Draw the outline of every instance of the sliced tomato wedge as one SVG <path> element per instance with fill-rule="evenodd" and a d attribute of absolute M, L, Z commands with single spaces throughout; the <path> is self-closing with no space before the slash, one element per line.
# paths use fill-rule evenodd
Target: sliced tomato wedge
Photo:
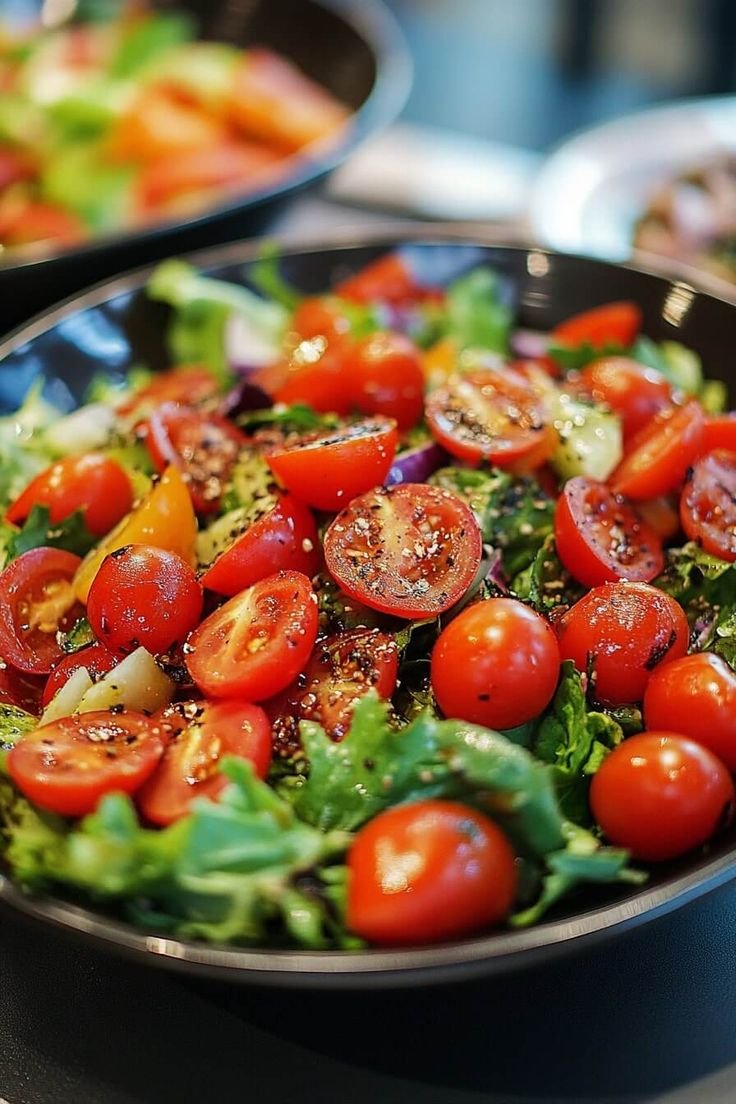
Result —
<path fill-rule="evenodd" d="M 376 629 L 359 629 L 329 637 L 317 644 L 305 672 L 282 694 L 266 704 L 265 708 L 273 723 L 274 748 L 277 755 L 286 756 L 294 754 L 300 748 L 299 721 L 310 720 L 320 724 L 331 739 L 339 742 L 348 732 L 355 702 L 372 689 L 384 700 L 390 698 L 396 686 L 398 667 L 398 650 L 394 638 Z"/>
<path fill-rule="evenodd" d="M 188 813 L 193 801 L 201 796 L 216 801 L 230 781 L 219 769 L 222 758 L 227 755 L 238 756 L 250 762 L 258 778 L 265 779 L 270 765 L 272 750 L 271 726 L 265 712 L 256 705 L 237 701 L 208 702 L 204 701 L 186 701 L 169 706 L 157 719 L 164 736 L 169 741 L 162 759 L 155 772 L 138 792 L 137 802 L 145 818 L 153 824 L 164 826 L 172 823 Z"/>
<path fill-rule="evenodd" d="M 43 809 L 63 816 L 78 817 L 93 812 L 102 797 L 112 791 L 134 793 L 152 773 L 163 754 L 165 743 L 159 726 L 149 717 L 133 711 L 116 714 L 101 711 L 73 715 L 42 726 L 23 737 L 7 755 L 7 768 L 11 778 L 18 788 L 29 800 Z"/>
<path fill-rule="evenodd" d="M 555 547 L 563 564 L 578 581 L 589 588 L 623 579 L 634 581 L 649 582 L 661 572 L 664 562 L 661 542 L 656 533 L 643 522 L 634 509 L 605 485 L 583 477 L 575 477 L 567 482 L 558 500 L 555 515 Z"/>
<path fill-rule="evenodd" d="M 324 537 L 324 553 L 328 570 L 344 591 L 368 607 L 403 618 L 436 616 L 454 605 L 470 586 L 480 563 L 482 552 L 481 532 L 472 511 L 457 495 L 433 485 L 405 483 L 388 488 L 377 488 L 353 500 L 330 525 Z"/>
<path fill-rule="evenodd" d="M 595 349 L 610 344 L 630 346 L 642 328 L 642 314 L 640 309 L 635 303 L 628 301 L 615 301 L 577 314 L 557 325 L 552 331 L 551 335 L 553 343 L 560 342 L 573 347 L 589 344 Z"/>
<path fill-rule="evenodd" d="M 35 675 L 46 675 L 63 653 L 57 639 L 57 631 L 69 629 L 84 612 L 76 600 L 72 581 L 81 561 L 79 557 L 63 550 L 41 547 L 24 553 L 8 565 L 0 575 L 0 657 L 18 670 Z"/>
<path fill-rule="evenodd" d="M 693 401 L 681 407 L 667 408 L 654 417 L 632 439 L 623 460 L 613 474 L 610 481 L 615 492 L 636 500 L 646 500 L 666 494 L 680 487 L 688 469 L 699 453 L 704 431 L 704 417 L 700 405 Z"/>
<path fill-rule="evenodd" d="M 731 412 L 706 418 L 701 450 L 705 454 L 718 450 L 724 450 L 736 452 L 736 412 Z"/>
<path fill-rule="evenodd" d="M 118 413 L 122 416 L 127 417 L 134 414 L 142 417 L 160 405 L 170 402 L 195 405 L 217 394 L 219 388 L 216 379 L 207 368 L 196 365 L 186 365 L 159 373 L 145 386 L 136 391 L 123 403 L 118 407 Z"/>
<path fill-rule="evenodd" d="M 672 401 L 672 390 L 668 381 L 661 373 L 624 356 L 613 356 L 597 360 L 586 366 L 579 376 L 578 384 L 594 401 L 605 404 L 621 417 L 624 438 L 628 439 L 645 426 L 653 416 L 670 405 Z"/>
<path fill-rule="evenodd" d="M 203 621 L 191 635 L 187 644 L 185 661 L 191 677 L 204 694 L 217 698 L 237 697 L 252 701 L 262 701 L 274 696 L 291 683 L 306 665 L 316 638 L 318 625 L 317 600 L 307 577 L 296 571 L 281 571 L 260 581 L 232 598 Z"/>
<path fill-rule="evenodd" d="M 383 482 L 388 475 L 398 444 L 398 432 L 395 420 L 376 417 L 330 431 L 303 436 L 269 452 L 267 462 L 278 479 L 297 497 L 318 509 L 332 511 L 340 509 L 356 496 Z"/>
<path fill-rule="evenodd" d="M 205 588 L 231 597 L 276 571 L 286 570 L 298 571 L 310 578 L 320 569 L 320 543 L 315 520 L 309 509 L 290 494 L 278 493 L 272 508 L 252 522 L 244 532 L 235 535 L 233 542 L 202 574 L 200 581 Z"/>
<path fill-rule="evenodd" d="M 397 253 L 390 253 L 367 265 L 356 274 L 338 283 L 333 292 L 340 297 L 355 302 L 368 305 L 378 302 L 400 305 L 422 296 L 422 289 L 417 283 L 407 262 Z"/>
<path fill-rule="evenodd" d="M 163 471 L 170 463 L 178 467 L 188 487 L 195 510 L 201 514 L 217 512 L 225 484 L 231 473 L 239 453 L 247 442 L 245 435 L 228 419 L 214 413 L 205 415 L 192 407 L 176 403 L 165 403 L 155 410 L 148 423 L 146 443 L 154 463 L 159 471 Z"/>
<path fill-rule="evenodd" d="M 108 672 L 120 661 L 120 657 L 111 652 L 105 645 L 99 642 L 95 642 L 71 654 L 64 656 L 53 668 L 45 684 L 40 704 L 45 708 L 56 694 L 76 671 L 82 668 L 86 668 L 93 682 Z"/>
<path fill-rule="evenodd" d="M 483 460 L 502 466 L 524 461 L 542 465 L 554 451 L 557 441 L 554 429 L 548 424 L 543 402 L 522 375 L 510 368 L 488 368 L 450 379 L 447 384 L 431 391 L 426 404 L 426 418 L 433 436 L 453 456 L 471 463 L 478 463 Z"/>
<path fill-rule="evenodd" d="M 680 503 L 680 513 L 682 526 L 689 539 L 696 541 L 709 553 L 728 561 L 736 561 L 736 453 L 721 450 L 714 452 L 698 460 L 689 471 L 683 490 Z"/>
<path fill-rule="evenodd" d="M 88 453 L 78 456 L 70 456 L 58 461 L 34 478 L 7 510 L 6 519 L 15 524 L 22 524 L 35 505 L 48 506 L 50 523 L 56 524 L 78 510 L 82 512 L 87 529 L 96 536 L 103 536 L 127 514 L 132 507 L 133 495 L 129 477 L 116 461 L 99 453 Z"/>

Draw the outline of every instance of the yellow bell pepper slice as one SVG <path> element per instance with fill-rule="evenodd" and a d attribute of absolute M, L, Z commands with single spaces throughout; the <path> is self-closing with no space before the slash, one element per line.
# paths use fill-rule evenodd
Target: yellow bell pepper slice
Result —
<path fill-rule="evenodd" d="M 180 473 L 176 467 L 170 466 L 165 469 L 160 479 L 140 502 L 83 560 L 76 573 L 74 580 L 75 593 L 81 602 L 86 603 L 91 584 L 105 557 L 115 550 L 130 544 L 144 544 L 176 553 L 194 567 L 195 561 L 195 543 L 197 524 L 189 493 Z"/>

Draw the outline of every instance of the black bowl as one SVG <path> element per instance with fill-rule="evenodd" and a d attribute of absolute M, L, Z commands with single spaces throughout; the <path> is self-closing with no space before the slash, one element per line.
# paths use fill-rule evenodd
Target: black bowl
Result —
<path fill-rule="evenodd" d="M 407 97 L 411 79 L 411 62 L 397 22 L 381 0 L 178 0 L 175 6 L 195 16 L 202 38 L 232 43 L 238 46 L 264 45 L 286 56 L 354 111 L 344 137 L 332 147 L 298 155 L 288 176 L 239 199 L 231 199 L 183 222 L 162 222 L 145 229 L 98 237 L 83 246 L 30 260 L 0 262 L 0 335 L 75 291 L 120 272 L 172 254 L 201 248 L 262 232 L 284 201 L 300 190 L 314 184 L 338 165 L 367 137 L 394 119 Z M 173 8 L 172 0 L 156 0 L 153 7 Z M 31 8 L 38 0 L 26 0 Z"/>
<path fill-rule="evenodd" d="M 736 874 L 736 830 L 720 837 L 708 850 L 657 868 L 643 889 L 589 889 L 578 902 L 569 902 L 546 922 L 525 931 L 501 932 L 429 948 L 369 951 L 354 953 L 253 950 L 183 942 L 138 930 L 55 898 L 28 898 L 0 875 L 0 901 L 38 920 L 87 935 L 100 945 L 132 954 L 157 964 L 225 979 L 274 985 L 356 988 L 459 980 L 469 976 L 518 969 L 603 936 L 651 920 L 720 885 Z M 499 245 L 476 235 L 471 239 L 451 227 L 412 228 L 404 239 L 386 231 L 322 248 L 286 249 L 283 255 L 283 274 L 304 292 L 318 292 L 391 248 L 401 247 L 424 282 L 440 285 L 478 263 L 487 263 L 498 272 L 520 326 L 545 330 L 571 314 L 615 299 L 631 299 L 642 305 L 645 333 L 657 340 L 676 338 L 702 355 L 707 375 L 735 383 L 731 339 L 736 327 L 736 305 L 700 290 L 690 282 L 603 262 L 526 247 Z M 163 340 L 166 309 L 147 300 L 143 288 L 147 273 L 141 271 L 92 290 L 20 330 L 0 344 L 0 410 L 14 410 L 34 379 L 45 378 L 48 397 L 69 410 L 79 401 L 92 375 L 102 371 L 115 378 L 136 362 L 162 367 L 167 361 Z M 247 280 L 249 265 L 258 254 L 258 245 L 240 243 L 193 257 L 194 262 L 226 280 Z"/>

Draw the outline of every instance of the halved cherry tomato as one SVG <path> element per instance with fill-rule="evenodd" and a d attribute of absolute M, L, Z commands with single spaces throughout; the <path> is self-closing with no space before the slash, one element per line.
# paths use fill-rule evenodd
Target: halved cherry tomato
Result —
<path fill-rule="evenodd" d="M 589 344 L 595 349 L 609 344 L 628 346 L 632 343 L 641 329 L 642 321 L 641 309 L 634 303 L 629 301 L 616 301 L 576 314 L 554 327 L 551 335 L 554 343 L 560 342 L 573 347 Z"/>
<path fill-rule="evenodd" d="M 129 545 L 115 551 L 104 560 L 90 587 L 87 604 L 87 617 L 97 637 L 112 651 L 118 654 L 126 654 L 141 646 L 153 654 L 163 653 L 176 644 L 183 641 L 199 620 L 203 602 L 202 592 L 192 568 L 176 554 L 162 549 L 143 545 Z"/>
<path fill-rule="evenodd" d="M 678 659 L 687 652 L 689 627 L 683 610 L 675 600 L 664 592 L 645 583 L 621 581 L 593 588 L 564 614 L 557 624 L 561 658 L 572 660 L 579 671 L 591 673 L 593 696 L 603 703 L 617 705 L 641 700 L 652 672 L 660 665 Z"/>
<path fill-rule="evenodd" d="M 7 755 L 7 769 L 15 785 L 29 800 L 43 809 L 63 816 L 78 817 L 93 812 L 102 797 L 112 791 L 134 793 L 155 769 L 163 753 L 165 742 L 159 726 L 150 718 L 133 710 L 117 714 L 100 711 L 73 715 L 42 726 L 24 736 Z"/>
<path fill-rule="evenodd" d="M 624 440 L 629 438 L 647 424 L 653 416 L 670 405 L 672 400 L 672 390 L 668 381 L 661 373 L 624 356 L 613 356 L 597 360 L 586 366 L 578 378 L 578 385 L 597 402 L 605 404 L 621 417 Z"/>
<path fill-rule="evenodd" d="M 272 508 L 260 516 L 243 532 L 235 535 L 233 542 L 201 575 L 200 582 L 206 588 L 222 595 L 232 596 L 275 571 L 286 570 L 298 571 L 310 578 L 320 569 L 320 543 L 315 520 L 309 509 L 290 494 L 278 493 Z"/>
<path fill-rule="evenodd" d="M 376 944 L 423 944 L 458 937 L 504 921 L 513 906 L 517 883 L 515 856 L 507 837 L 489 818 L 468 806 L 444 800 L 427 800 L 394 807 L 379 814 L 359 830 L 348 856 L 350 875 L 347 905 L 347 924 L 352 931 Z"/>
<path fill-rule="evenodd" d="M 143 211 L 154 210 L 183 195 L 213 191 L 249 189 L 262 182 L 273 170 L 274 165 L 283 163 L 281 155 L 267 146 L 243 141 L 224 140 L 212 146 L 187 150 L 152 161 L 144 167 L 137 181 L 138 202 Z"/>
<path fill-rule="evenodd" d="M 522 460 L 540 465 L 546 461 L 554 450 L 557 440 L 554 430 L 547 424 L 543 402 L 523 376 L 510 368 L 488 368 L 450 379 L 446 385 L 437 388 L 427 397 L 426 418 L 432 434 L 449 453 L 467 462 L 478 463 L 483 460 L 502 466 Z"/>
<path fill-rule="evenodd" d="M 732 771 L 736 771 L 736 675 L 721 657 L 708 652 L 684 656 L 655 671 L 648 682 L 644 698 L 644 717 L 647 728 L 655 730 L 672 730 L 686 736 L 710 750 Z"/>
<path fill-rule="evenodd" d="M 63 654 L 57 639 L 57 631 L 69 629 L 84 612 L 76 601 L 72 580 L 81 560 L 70 552 L 51 548 L 41 547 L 27 551 L 11 562 L 0 574 L 0 657 L 21 671 L 36 675 L 48 674 L 54 664 Z"/>
<path fill-rule="evenodd" d="M 215 378 L 207 368 L 196 365 L 187 365 L 156 374 L 148 385 L 134 392 L 127 400 L 118 407 L 118 413 L 125 417 L 134 414 L 142 417 L 164 403 L 178 403 L 195 405 L 215 395 L 218 390 L 218 384 Z"/>
<path fill-rule="evenodd" d="M 555 542 L 557 552 L 563 564 L 579 582 L 589 587 L 622 579 L 649 582 L 662 571 L 664 560 L 661 542 L 656 533 L 645 524 L 634 509 L 619 495 L 615 494 L 604 484 L 579 476 L 569 479 L 558 499 L 555 514 Z"/>
<path fill-rule="evenodd" d="M 405 618 L 435 616 L 451 607 L 468 589 L 478 569 L 482 553 L 481 533 L 473 512 L 457 495 L 433 485 L 405 483 L 389 488 L 377 488 L 354 500 L 331 524 L 324 537 L 324 553 L 328 570 L 346 593 L 371 608 Z"/>
<path fill-rule="evenodd" d="M 706 418 L 701 448 L 701 452 L 705 454 L 717 450 L 723 450 L 736 452 L 736 411 Z"/>
<path fill-rule="evenodd" d="M 390 253 L 368 264 L 356 274 L 341 281 L 335 286 L 334 291 L 341 298 L 364 304 L 371 304 L 378 302 L 400 305 L 408 301 L 416 299 L 422 290 L 416 282 L 407 262 L 397 253 Z"/>
<path fill-rule="evenodd" d="M 271 728 L 265 712 L 256 705 L 233 701 L 212 702 L 188 701 L 172 705 L 156 718 L 165 738 L 169 741 L 158 768 L 138 792 L 137 802 L 145 818 L 153 824 L 164 826 L 172 823 L 188 813 L 193 801 L 202 796 L 215 802 L 229 783 L 229 779 L 219 771 L 220 760 L 227 755 L 237 756 L 250 762 L 257 777 L 265 779 L 271 760 Z"/>
<path fill-rule="evenodd" d="M 38 242 L 48 242 L 60 245 L 73 245 L 85 238 L 88 232 L 82 220 L 72 212 L 51 203 L 30 200 L 22 203 L 9 205 L 0 210 L 0 242 L 10 246 L 19 246 L 32 244 Z"/>
<path fill-rule="evenodd" d="M 343 415 L 349 414 L 353 408 L 349 377 L 346 369 L 351 343 L 347 338 L 336 338 L 329 340 L 321 334 L 311 339 L 300 342 L 291 353 L 289 359 L 273 366 L 267 366 L 254 374 L 253 381 L 277 401 L 289 405 L 299 403 L 307 404 L 320 413 L 332 412 Z"/>
<path fill-rule="evenodd" d="M 65 656 L 55 665 L 46 681 L 41 699 L 41 705 L 45 708 L 56 694 L 77 670 L 86 668 L 93 681 L 110 671 L 120 661 L 120 657 L 111 652 L 105 645 L 99 642 L 95 642 L 71 654 Z"/>
<path fill-rule="evenodd" d="M 513 728 L 535 717 L 545 709 L 554 694 L 559 675 L 560 661 L 559 648 L 554 632 L 546 620 L 523 603 L 513 599 L 497 598 L 473 603 L 451 620 L 441 633 L 432 652 L 431 671 L 432 689 L 445 716 L 500 729 Z"/>
<path fill-rule="evenodd" d="M 736 561 L 736 452 L 718 451 L 700 458 L 688 472 L 680 502 L 680 515 L 682 526 L 688 538 L 698 542 L 708 553 L 729 561 Z"/>
<path fill-rule="evenodd" d="M 129 512 L 132 506 L 133 496 L 130 480 L 121 466 L 110 458 L 98 453 L 89 453 L 78 456 L 69 456 L 57 462 L 34 478 L 7 510 L 6 519 L 15 524 L 22 524 L 35 505 L 43 505 L 49 507 L 49 521 L 56 524 L 78 510 L 82 512 L 87 529 L 96 536 L 103 536 Z"/>
<path fill-rule="evenodd" d="M 345 311 L 343 302 L 335 296 L 324 295 L 304 298 L 295 309 L 291 324 L 294 331 L 303 339 L 309 340 L 321 336 L 329 341 L 346 336 L 351 332 L 351 322 Z"/>
<path fill-rule="evenodd" d="M 200 514 L 217 512 L 224 487 L 240 452 L 247 440 L 244 434 L 228 419 L 214 413 L 202 414 L 195 408 L 175 403 L 165 403 L 153 412 L 147 426 L 146 444 L 156 467 L 162 472 L 170 463 L 179 468 L 190 492 L 195 510 Z"/>
<path fill-rule="evenodd" d="M 624 458 L 609 480 L 615 492 L 636 500 L 653 498 L 677 489 L 683 482 L 686 472 L 700 451 L 704 428 L 704 417 L 700 405 L 694 400 L 684 406 L 667 408 L 656 415 L 631 439 Z"/>
<path fill-rule="evenodd" d="M 108 154 L 116 159 L 141 163 L 156 161 L 165 157 L 177 157 L 192 151 L 203 151 L 211 147 L 216 147 L 227 138 L 227 128 L 221 120 L 193 104 L 184 102 L 164 87 L 148 87 L 141 92 L 125 114 L 116 123 L 109 136 L 107 144 Z"/>
<path fill-rule="evenodd" d="M 41 709 L 41 694 L 42 680 L 36 677 L 26 675 L 16 670 L 4 661 L 0 659 L 0 703 L 20 708 L 33 715 L 40 713 Z M 0 747 L 3 741 L 0 737 Z"/>
<path fill-rule="evenodd" d="M 176 467 L 172 465 L 165 470 L 160 479 L 129 515 L 94 548 L 81 563 L 74 580 L 75 591 L 81 602 L 86 602 L 90 586 L 104 558 L 118 549 L 131 544 L 145 544 L 173 552 L 189 563 L 194 563 L 194 545 L 197 529 L 190 495 Z"/>
<path fill-rule="evenodd" d="M 320 724 L 331 739 L 339 742 L 349 729 L 354 704 L 369 691 L 374 690 L 381 699 L 389 699 L 395 689 L 398 669 L 398 652 L 394 638 L 376 629 L 358 629 L 330 637 L 317 644 L 305 672 L 279 696 L 266 704 L 265 708 L 272 720 L 276 753 L 286 757 L 300 748 L 299 725 L 300 720 L 310 720 Z"/>
<path fill-rule="evenodd" d="M 648 731 L 628 738 L 608 755 L 593 777 L 590 800 L 593 815 L 611 842 L 630 851 L 635 859 L 656 862 L 675 858 L 704 843 L 732 819 L 734 804 L 734 785 L 724 764 L 704 747 L 678 734 L 667 731 Z"/>
<path fill-rule="evenodd" d="M 361 412 L 368 415 L 383 415 L 395 419 L 400 430 L 409 430 L 421 419 L 424 406 L 425 377 L 420 353 L 415 344 L 402 333 L 380 332 L 369 336 L 357 342 L 347 368 L 349 372 L 354 405 Z"/>
<path fill-rule="evenodd" d="M 355 497 L 382 483 L 388 474 L 398 445 L 398 434 L 395 421 L 380 416 L 336 429 L 303 436 L 294 441 L 288 439 L 282 447 L 271 450 L 266 457 L 269 466 L 280 481 L 297 497 L 315 508 L 328 511 L 339 510 Z"/>
<path fill-rule="evenodd" d="M 306 665 L 316 639 L 318 624 L 317 600 L 307 577 L 296 571 L 281 571 L 260 581 L 232 598 L 203 621 L 190 637 L 186 649 L 185 662 L 191 676 L 202 692 L 211 697 L 241 697 L 247 700 L 262 701 L 274 696 L 291 683 Z"/>

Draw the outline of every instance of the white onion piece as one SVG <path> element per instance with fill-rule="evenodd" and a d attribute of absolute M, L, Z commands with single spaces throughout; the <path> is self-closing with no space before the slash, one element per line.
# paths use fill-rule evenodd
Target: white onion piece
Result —
<path fill-rule="evenodd" d="M 273 335 L 254 325 L 254 320 L 234 311 L 226 321 L 224 336 L 224 346 L 227 363 L 234 372 L 244 374 L 275 363 L 281 357 L 281 344 Z"/>

